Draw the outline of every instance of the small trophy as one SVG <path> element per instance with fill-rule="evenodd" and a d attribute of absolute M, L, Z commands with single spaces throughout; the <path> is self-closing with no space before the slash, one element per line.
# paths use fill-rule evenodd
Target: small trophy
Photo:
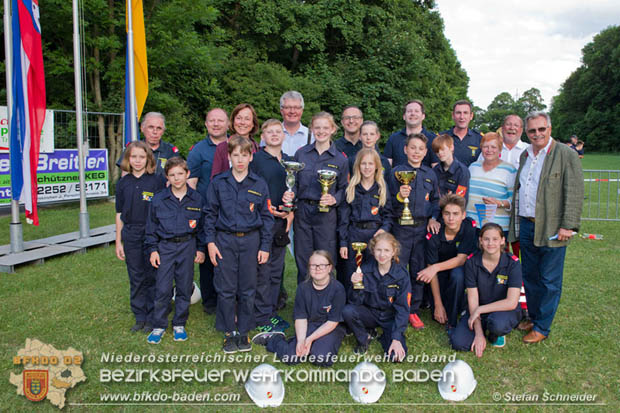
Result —
<path fill-rule="evenodd" d="M 300 171 L 305 168 L 305 164 L 303 163 L 292 161 L 287 161 L 281 160 L 280 163 L 285 169 L 287 175 L 286 178 L 286 185 L 288 189 L 291 193 L 295 183 L 295 173 Z M 294 210 L 295 208 L 293 201 L 289 202 L 285 202 L 282 206 L 280 210 L 289 212 Z"/>
<path fill-rule="evenodd" d="M 395 171 L 394 173 L 397 180 L 404 185 L 409 185 L 416 177 L 417 172 L 412 170 L 410 171 Z M 404 208 L 401 217 L 399 220 L 399 225 L 413 225 L 414 221 L 411 212 L 409 208 L 409 201 L 408 197 L 404 199 Z"/>
<path fill-rule="evenodd" d="M 363 242 L 352 242 L 352 247 L 356 252 L 355 260 L 357 266 L 356 273 L 361 273 L 361 265 L 363 256 L 362 251 L 367 248 L 367 244 Z M 365 288 L 361 279 L 360 281 L 353 284 L 353 289 L 357 289 L 357 290 Z"/>
<path fill-rule="evenodd" d="M 335 183 L 337 176 L 337 172 L 330 170 L 318 170 L 317 172 L 319 176 L 318 182 L 321 184 L 322 190 L 322 196 L 328 193 L 330 187 Z M 329 212 L 330 209 L 329 206 L 319 204 L 319 209 L 318 207 L 319 212 Z"/>

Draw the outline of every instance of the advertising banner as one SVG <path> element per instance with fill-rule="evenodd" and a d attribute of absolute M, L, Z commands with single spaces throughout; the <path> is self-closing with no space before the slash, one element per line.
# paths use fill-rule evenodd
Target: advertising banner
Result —
<path fill-rule="evenodd" d="M 57 150 L 52 153 L 40 153 L 37 172 L 38 190 L 38 204 L 50 202 L 79 199 L 79 163 L 78 151 L 74 149 Z M 85 186 L 87 198 L 104 197 L 108 195 L 108 154 L 107 149 L 91 149 L 86 159 L 85 166 Z M 0 204 L 9 204 L 11 199 L 10 168 L 9 154 L 0 152 Z"/>
<path fill-rule="evenodd" d="M 54 110 L 46 110 L 46 115 L 41 134 L 40 149 L 40 153 L 50 153 L 54 152 Z M 0 153 L 8 153 L 9 145 L 9 133 L 7 109 L 7 106 L 0 106 Z"/>

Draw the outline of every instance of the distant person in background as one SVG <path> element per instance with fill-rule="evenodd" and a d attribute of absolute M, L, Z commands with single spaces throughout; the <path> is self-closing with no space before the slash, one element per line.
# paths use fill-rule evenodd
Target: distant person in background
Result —
<path fill-rule="evenodd" d="M 293 157 L 298 149 L 303 146 L 311 143 L 315 140 L 308 128 L 301 123 L 301 119 L 304 109 L 304 99 L 301 93 L 294 91 L 287 91 L 280 97 L 280 111 L 282 116 L 285 138 L 282 148 L 282 152 L 288 156 Z"/>
<path fill-rule="evenodd" d="M 478 229 L 484 224 L 478 214 L 476 204 L 485 204 L 496 205 L 497 208 L 493 217 L 487 221 L 499 224 L 506 233 L 509 228 L 510 210 L 515 178 L 517 170 L 514 166 L 501 160 L 499 156 L 502 145 L 502 139 L 500 135 L 490 131 L 481 139 L 483 162 L 477 161 L 471 164 L 469 168 L 471 177 L 470 182 L 469 198 L 467 206 L 467 216 L 476 221 Z"/>
<path fill-rule="evenodd" d="M 188 185 L 199 192 L 206 203 L 207 199 L 207 192 L 210 181 L 216 149 L 219 144 L 227 141 L 227 133 L 229 125 L 228 115 L 225 110 L 218 108 L 214 108 L 207 113 L 205 121 L 205 125 L 207 129 L 207 136 L 191 148 L 188 156 L 187 163 L 190 173 L 190 177 L 188 180 Z M 216 310 L 217 299 L 217 295 L 213 285 L 213 266 L 210 260 L 206 260 L 199 265 L 200 273 L 200 287 L 202 299 L 203 310 L 208 314 L 214 314 Z"/>
<path fill-rule="evenodd" d="M 252 154 L 258 150 L 258 145 L 254 139 L 255 134 L 259 131 L 259 123 L 256 112 L 252 105 L 245 103 L 241 103 L 235 107 L 231 113 L 229 125 L 234 133 L 249 140 L 252 146 Z M 228 155 L 228 148 L 227 141 L 219 143 L 216 149 L 213 162 L 211 177 L 212 177 L 231 168 Z"/>
<path fill-rule="evenodd" d="M 362 144 L 360 141 L 360 129 L 364 120 L 362 111 L 356 106 L 346 106 L 343 111 L 341 117 L 341 121 L 344 131 L 343 136 L 335 141 L 334 143 L 338 151 L 344 154 L 349 159 L 354 158 L 358 151 L 362 148 Z"/>
<path fill-rule="evenodd" d="M 577 135 L 572 135 L 568 144 L 567 145 L 571 148 L 576 151 L 577 150 L 576 147 L 578 142 L 578 138 Z"/>
<path fill-rule="evenodd" d="M 582 140 L 578 140 L 575 149 L 577 152 L 580 159 L 582 159 L 584 156 L 584 143 Z"/>
<path fill-rule="evenodd" d="M 407 164 L 407 157 L 404 152 L 405 142 L 409 135 L 421 133 L 425 135 L 428 141 L 427 148 L 427 153 L 422 163 L 430 167 L 439 162 L 432 150 L 432 142 L 435 136 L 435 133 L 428 131 L 422 124 L 425 118 L 425 107 L 421 100 L 414 99 L 406 103 L 403 110 L 403 119 L 405 122 L 405 128 L 392 134 L 389 138 L 384 149 L 384 156 L 389 160 L 392 167 L 399 165 Z"/>
<path fill-rule="evenodd" d="M 148 112 L 143 116 L 140 129 L 144 137 L 144 141 L 148 144 L 152 151 L 156 164 L 156 169 L 155 173 L 165 177 L 164 170 L 167 160 L 174 156 L 178 156 L 179 151 L 177 147 L 161 139 L 166 129 L 164 115 L 158 112 Z M 124 150 L 116 163 L 120 169 L 124 154 Z M 121 176 L 127 175 L 127 171 L 122 170 Z"/>
<path fill-rule="evenodd" d="M 480 146 L 481 136 L 479 132 L 468 127 L 474 116 L 472 104 L 466 100 L 459 100 L 453 106 L 452 116 L 454 123 L 454 127 L 439 134 L 447 134 L 453 137 L 454 141 L 454 157 L 469 167 L 478 157 L 481 151 Z"/>

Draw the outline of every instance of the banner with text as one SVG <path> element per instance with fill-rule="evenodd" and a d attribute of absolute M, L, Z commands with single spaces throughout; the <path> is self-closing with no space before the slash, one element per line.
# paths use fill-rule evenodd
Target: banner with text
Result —
<path fill-rule="evenodd" d="M 40 153 L 37 171 L 38 191 L 38 204 L 50 202 L 79 199 L 79 162 L 78 151 L 74 149 L 63 149 L 48 154 Z M 85 186 L 87 198 L 103 197 L 108 196 L 108 154 L 107 149 L 91 149 L 86 157 L 85 168 Z M 9 154 L 0 153 L 0 204 L 8 204 L 11 200 L 10 169 Z"/>
<path fill-rule="evenodd" d="M 54 153 L 54 111 L 47 108 L 46 112 L 45 119 L 41 133 L 40 149 L 40 153 Z M 0 153 L 8 153 L 9 147 L 9 133 L 7 109 L 7 106 L 0 106 Z"/>

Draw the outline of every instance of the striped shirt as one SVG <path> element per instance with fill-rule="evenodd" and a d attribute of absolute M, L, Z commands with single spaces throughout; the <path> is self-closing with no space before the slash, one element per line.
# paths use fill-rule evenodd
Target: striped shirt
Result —
<path fill-rule="evenodd" d="M 484 171 L 481 161 L 476 161 L 469 166 L 470 176 L 470 181 L 469 198 L 467 206 L 467 216 L 475 220 L 479 228 L 482 226 L 481 219 L 478 215 L 475 205 L 484 203 L 482 197 L 490 197 L 498 199 L 500 201 L 511 201 L 513 193 L 514 185 L 517 169 L 512 165 L 502 160 L 499 165 L 490 171 Z M 510 218 L 509 209 L 498 207 L 494 218 L 489 221 L 499 224 L 504 231 L 508 231 Z"/>

